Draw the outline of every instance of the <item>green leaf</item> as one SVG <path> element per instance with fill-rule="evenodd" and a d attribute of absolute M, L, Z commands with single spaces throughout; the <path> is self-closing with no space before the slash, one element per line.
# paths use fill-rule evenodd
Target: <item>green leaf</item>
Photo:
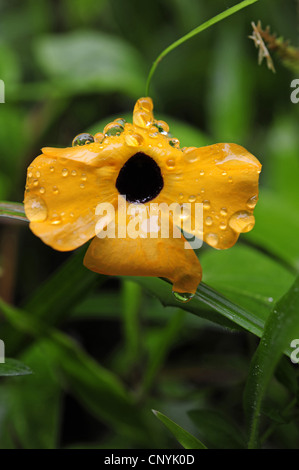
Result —
<path fill-rule="evenodd" d="M 236 426 L 228 417 L 223 415 L 218 412 L 210 410 L 191 410 L 188 414 L 198 429 L 201 437 L 207 442 L 209 448 L 231 449 L 246 448 L 246 441 L 240 430 Z"/>
<path fill-rule="evenodd" d="M 299 303 L 299 276 L 291 288 L 279 302 L 277 302 L 266 323 L 263 336 L 252 360 L 249 374 L 244 396 L 244 404 L 249 426 L 249 448 L 254 448 L 259 446 L 259 428 L 262 403 L 268 386 L 277 365 L 284 351 L 289 349 L 292 340 L 299 338 L 299 323 L 298 319 Z"/>
<path fill-rule="evenodd" d="M 170 284 L 161 279 L 144 277 L 132 277 L 131 279 L 137 282 L 159 299 L 164 306 L 180 307 L 182 309 L 201 317 L 216 323 L 226 328 L 235 329 L 239 327 L 243 328 L 259 336 L 263 335 L 262 334 L 264 322 L 257 314 L 250 312 L 231 301 L 221 294 L 202 282 L 199 286 L 193 299 L 187 303 L 181 303 L 176 300 L 172 293 Z"/>
<path fill-rule="evenodd" d="M 143 60 L 136 49 L 122 39 L 101 32 L 89 31 L 77 31 L 57 35 L 53 34 L 49 36 L 39 37 L 34 45 L 34 49 L 37 61 L 56 86 L 65 93 L 102 91 L 103 92 L 113 92 L 117 91 L 126 93 L 135 98 L 143 94 L 145 79 Z"/>
<path fill-rule="evenodd" d="M 255 213 L 256 223 L 254 228 L 250 233 L 246 234 L 248 240 L 261 247 L 267 252 L 272 254 L 282 260 L 290 266 L 296 269 L 299 267 L 299 245 L 295 234 L 299 233 L 299 224 L 298 211 L 295 205 L 291 205 L 289 201 L 285 199 L 276 192 L 263 188 L 260 190 L 259 201 L 255 209 Z"/>
<path fill-rule="evenodd" d="M 29 367 L 18 360 L 10 358 L 6 358 L 4 363 L 0 363 L 0 377 L 9 376 L 17 376 L 28 375 L 32 374 L 32 370 Z"/>
<path fill-rule="evenodd" d="M 203 269 L 203 278 L 206 283 L 224 295 L 233 302 L 248 310 L 263 321 L 267 319 L 274 303 L 281 298 L 290 287 L 294 279 L 294 275 L 290 271 L 273 259 L 257 249 L 241 244 L 242 240 L 246 241 L 246 235 L 244 234 L 239 242 L 229 250 L 217 251 L 209 249 L 198 255 Z"/>
<path fill-rule="evenodd" d="M 205 449 L 207 448 L 204 444 L 191 434 L 166 416 L 158 411 L 152 410 L 155 415 L 170 431 L 179 443 L 186 449 Z"/>

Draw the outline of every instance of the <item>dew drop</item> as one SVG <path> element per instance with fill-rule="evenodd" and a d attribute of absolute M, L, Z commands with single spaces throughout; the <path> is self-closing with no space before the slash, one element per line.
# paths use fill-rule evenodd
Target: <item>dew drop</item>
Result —
<path fill-rule="evenodd" d="M 175 160 L 173 159 L 169 159 L 166 161 L 166 165 L 168 169 L 174 169 L 175 167 Z M 158 145 L 159 147 L 159 144 Z"/>
<path fill-rule="evenodd" d="M 104 139 L 105 137 L 103 133 L 99 132 L 95 134 L 94 137 L 94 141 L 98 143 L 101 143 Z"/>
<path fill-rule="evenodd" d="M 256 195 L 252 196 L 252 197 L 248 199 L 247 203 L 247 207 L 250 209 L 254 209 L 257 203 L 257 195 Z"/>
<path fill-rule="evenodd" d="M 38 178 L 42 175 L 41 174 L 38 170 L 36 173 L 36 177 Z"/>
<path fill-rule="evenodd" d="M 76 176 L 77 175 L 77 171 L 76 170 L 72 170 L 71 174 L 72 176 Z"/>
<path fill-rule="evenodd" d="M 48 214 L 48 210 L 46 204 L 42 198 L 36 195 L 32 194 L 33 195 L 28 195 L 25 202 L 26 211 L 26 215 L 31 222 L 41 222 L 47 219 Z"/>
<path fill-rule="evenodd" d="M 104 128 L 104 132 L 105 136 L 118 136 L 124 131 L 124 127 L 120 125 L 115 125 L 109 125 Z"/>
<path fill-rule="evenodd" d="M 206 216 L 205 223 L 205 224 L 209 226 L 212 225 L 213 221 L 212 217 L 208 216 L 207 218 Z"/>
<path fill-rule="evenodd" d="M 85 186 L 82 182 L 80 185 L 81 190 L 82 189 L 86 188 L 85 187 Z"/>
<path fill-rule="evenodd" d="M 188 199 L 189 202 L 191 203 L 196 201 L 196 196 L 194 195 L 190 195 Z"/>
<path fill-rule="evenodd" d="M 229 177 L 228 180 L 229 183 L 232 183 L 233 181 L 232 177 Z"/>
<path fill-rule="evenodd" d="M 81 133 L 74 138 L 72 142 L 72 146 L 80 146 L 92 143 L 93 141 L 94 143 L 94 138 L 91 134 L 87 133 Z"/>
<path fill-rule="evenodd" d="M 185 303 L 191 300 L 194 296 L 194 294 L 190 293 L 183 293 L 172 291 L 173 294 L 176 299 L 180 302 Z"/>
<path fill-rule="evenodd" d="M 175 148 L 179 148 L 180 144 L 180 141 L 176 138 L 172 138 L 174 139 L 169 140 L 169 145 L 170 145 Z"/>
<path fill-rule="evenodd" d="M 227 215 L 227 209 L 225 208 L 221 208 L 220 213 L 220 215 L 225 216 Z"/>
<path fill-rule="evenodd" d="M 227 228 L 227 224 L 225 222 L 221 222 L 219 226 L 221 230 L 225 230 Z"/>
<path fill-rule="evenodd" d="M 182 193 L 179 194 L 179 198 L 181 201 L 184 197 L 184 194 Z"/>
<path fill-rule="evenodd" d="M 199 174 L 202 176 L 204 175 L 204 170 L 201 170 Z"/>
<path fill-rule="evenodd" d="M 54 172 L 54 167 L 52 165 L 50 168 L 50 172 Z"/>
<path fill-rule="evenodd" d="M 56 196 L 59 192 L 59 191 L 57 187 L 58 186 L 53 186 L 52 190 L 53 188 L 53 192 Z"/>
<path fill-rule="evenodd" d="M 244 233 L 248 232 L 254 227 L 255 221 L 255 220 L 254 216 L 250 213 L 246 211 L 239 211 L 235 213 L 234 213 L 229 220 L 229 224 L 232 229 L 239 233 Z"/>
<path fill-rule="evenodd" d="M 81 178 L 82 181 L 86 181 L 87 179 L 87 177 L 85 173 L 82 173 Z"/>
<path fill-rule="evenodd" d="M 204 200 L 203 203 L 203 208 L 207 210 L 211 209 L 210 208 L 210 201 L 208 200 Z"/>
<path fill-rule="evenodd" d="M 143 141 L 143 137 L 141 135 L 137 134 L 134 134 L 130 135 L 130 134 L 125 136 L 125 141 L 128 146 L 133 147 L 137 147 L 141 145 Z"/>
<path fill-rule="evenodd" d="M 33 182 L 33 186 L 36 186 L 34 187 L 38 186 L 38 181 L 36 178 Z"/>
<path fill-rule="evenodd" d="M 58 216 L 54 217 L 50 220 L 50 222 L 52 225 L 57 225 L 61 223 L 61 218 Z"/>
<path fill-rule="evenodd" d="M 42 195 L 43 194 L 45 193 L 45 188 L 43 187 L 41 187 L 39 191 Z"/>
<path fill-rule="evenodd" d="M 31 171 L 28 172 L 28 176 L 30 179 L 33 175 Z"/>
<path fill-rule="evenodd" d="M 206 235 L 206 243 L 207 243 L 212 246 L 215 247 L 217 246 L 218 242 L 218 238 L 217 234 L 213 233 L 210 233 Z"/>
<path fill-rule="evenodd" d="M 227 174 L 226 170 L 225 172 L 224 170 L 222 173 L 223 176 L 226 176 Z"/>
<path fill-rule="evenodd" d="M 64 177 L 68 176 L 69 172 L 67 168 L 64 168 L 62 171 L 62 176 Z"/>

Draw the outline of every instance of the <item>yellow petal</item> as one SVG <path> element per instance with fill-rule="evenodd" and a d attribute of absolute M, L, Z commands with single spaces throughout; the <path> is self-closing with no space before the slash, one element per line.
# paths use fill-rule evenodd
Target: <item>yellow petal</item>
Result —
<path fill-rule="evenodd" d="M 103 238 L 95 237 L 91 243 L 84 260 L 84 265 L 89 269 L 98 273 L 113 275 L 154 276 L 166 278 L 172 282 L 174 291 L 180 293 L 194 293 L 201 279 L 202 273 L 200 264 L 193 250 L 185 247 L 189 245 L 176 227 L 175 228 L 169 219 L 169 238 L 163 238 L 161 227 L 161 218 L 153 220 L 148 214 L 141 214 L 139 220 L 128 217 L 121 222 L 117 213 L 116 223 L 107 227 L 107 236 Z M 122 230 L 125 224 L 129 232 L 131 222 L 131 233 L 123 238 L 118 236 L 118 229 Z M 134 225 L 140 236 L 132 239 Z"/>
<path fill-rule="evenodd" d="M 28 169 L 24 202 L 25 212 L 30 222 L 30 229 L 47 244 L 60 251 L 72 250 L 83 244 L 95 235 L 95 209 L 100 202 L 116 202 L 117 194 L 107 191 L 100 177 L 101 168 L 98 169 L 80 162 L 70 161 L 62 158 L 58 159 L 40 155 L 32 163 Z"/>

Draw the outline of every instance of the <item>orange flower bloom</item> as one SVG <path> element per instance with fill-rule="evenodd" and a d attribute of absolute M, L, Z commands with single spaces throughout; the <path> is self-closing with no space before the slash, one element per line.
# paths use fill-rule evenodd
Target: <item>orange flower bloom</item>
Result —
<path fill-rule="evenodd" d="M 103 132 L 95 135 L 81 134 L 74 139 L 72 147 L 60 149 L 54 148 L 42 148 L 42 154 L 35 159 L 28 169 L 24 204 L 31 230 L 47 244 L 55 249 L 63 251 L 73 250 L 93 238 L 85 256 L 84 263 L 86 267 L 99 273 L 114 275 L 158 276 L 169 279 L 173 284 L 173 290 L 187 300 L 195 291 L 201 279 L 201 266 L 195 253 L 180 230 L 180 220 L 190 219 L 190 233 L 216 249 L 225 249 L 234 245 L 240 233 L 250 231 L 254 225 L 253 211 L 258 198 L 258 181 L 261 165 L 255 157 L 239 145 L 223 143 L 200 148 L 190 147 L 181 148 L 178 139 L 170 137 L 168 125 L 164 122 L 154 120 L 152 99 L 143 97 L 136 102 L 133 114 L 133 124 L 118 119 L 107 125 Z M 153 203 L 167 207 L 174 203 L 179 203 L 185 212 L 174 215 L 163 210 L 153 215 L 148 212 Z M 202 203 L 203 223 L 201 227 L 196 227 L 195 203 Z M 132 207 L 138 212 L 139 236 L 128 236 L 126 231 L 133 223 L 136 232 L 136 215 L 132 211 Z M 108 210 L 99 218 L 99 204 L 108 204 L 115 209 L 115 216 Z M 162 236 L 162 225 L 167 218 L 170 228 L 170 235 L 167 239 Z M 129 210 L 124 215 L 123 208 Z M 188 206 L 190 212 L 184 210 Z"/>

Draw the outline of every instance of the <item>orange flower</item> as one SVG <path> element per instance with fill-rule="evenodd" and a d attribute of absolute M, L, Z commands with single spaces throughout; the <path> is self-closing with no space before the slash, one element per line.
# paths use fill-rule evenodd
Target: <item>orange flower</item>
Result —
<path fill-rule="evenodd" d="M 191 298 L 201 280 L 201 266 L 195 253 L 184 236 L 188 232 L 217 249 L 225 249 L 234 245 L 240 233 L 250 231 L 254 225 L 253 211 L 258 198 L 258 181 L 261 165 L 255 157 L 239 145 L 223 143 L 200 148 L 190 147 L 181 148 L 178 139 L 170 137 L 168 125 L 164 122 L 154 120 L 152 99 L 142 98 L 136 102 L 133 114 L 133 125 L 119 118 L 107 125 L 102 132 L 95 135 L 81 134 L 74 139 L 72 147 L 62 149 L 52 148 L 42 148 L 42 154 L 35 159 L 28 169 L 24 204 L 31 230 L 47 244 L 55 249 L 63 251 L 73 250 L 93 238 L 85 256 L 84 263 L 86 267 L 99 273 L 114 275 L 158 276 L 169 279 L 173 284 L 173 291 L 180 294 L 181 301 Z M 195 203 L 202 203 L 203 223 L 201 227 L 196 226 Z M 172 203 L 179 203 L 184 209 L 183 213 L 171 213 L 166 210 Z M 162 226 L 166 219 L 170 227 L 170 237 L 163 237 Z M 189 229 L 181 233 L 180 220 L 189 219 Z M 127 230 L 133 226 L 134 235 L 128 236 Z M 154 205 L 156 209 L 154 215 L 149 211 Z M 156 206 L 161 204 L 165 208 L 159 211 Z M 115 208 L 115 214 L 110 211 L 109 207 Z"/>

